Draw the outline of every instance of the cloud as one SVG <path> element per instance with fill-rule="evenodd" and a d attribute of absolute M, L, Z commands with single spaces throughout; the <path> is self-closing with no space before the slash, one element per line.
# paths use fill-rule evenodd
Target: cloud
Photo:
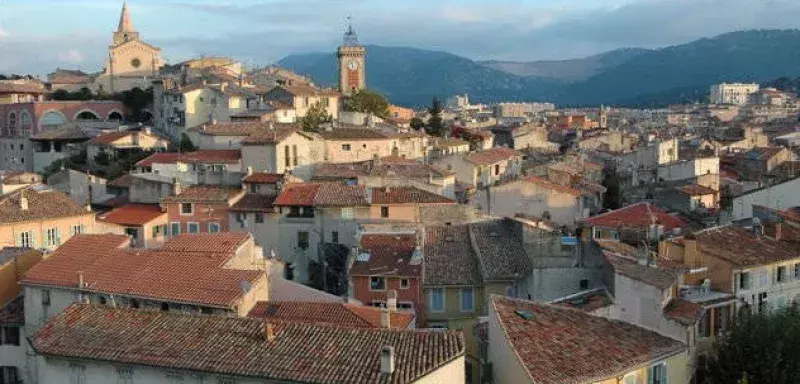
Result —
<path fill-rule="evenodd" d="M 68 49 L 68 50 L 58 53 L 57 57 L 59 61 L 70 64 L 79 64 L 85 61 L 84 57 L 79 50 L 75 49 Z"/>
<path fill-rule="evenodd" d="M 1 40 L 8 37 L 9 35 L 9 34 L 6 30 L 1 27 L 0 28 L 0 40 Z"/>

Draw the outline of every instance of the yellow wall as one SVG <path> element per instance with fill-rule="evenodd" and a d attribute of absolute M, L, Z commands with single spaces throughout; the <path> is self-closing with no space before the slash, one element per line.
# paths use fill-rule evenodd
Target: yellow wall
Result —
<path fill-rule="evenodd" d="M 17 283 L 23 275 L 34 265 L 42 259 L 42 253 L 34 250 L 30 250 L 16 257 L 16 262 L 13 258 L 0 267 L 0 283 L 0 306 L 17 297 L 21 291 L 21 286 Z"/>
<path fill-rule="evenodd" d="M 0 226 L 0 247 L 11 246 L 17 246 L 20 232 L 32 231 L 34 235 L 34 244 L 31 244 L 32 248 L 47 248 L 52 249 L 60 245 L 49 246 L 45 244 L 46 238 L 46 232 L 48 228 L 58 228 L 58 232 L 60 239 L 60 244 L 66 242 L 72 235 L 72 226 L 77 225 L 82 225 L 82 233 L 94 233 L 95 229 L 95 218 L 94 213 L 88 212 L 84 215 L 74 216 L 62 218 L 9 224 Z"/>

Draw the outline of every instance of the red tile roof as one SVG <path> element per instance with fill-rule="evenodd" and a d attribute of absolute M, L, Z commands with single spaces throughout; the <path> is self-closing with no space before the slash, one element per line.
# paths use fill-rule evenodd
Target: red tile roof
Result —
<path fill-rule="evenodd" d="M 37 184 L 0 196 L 0 226 L 14 223 L 55 219 L 59 218 L 72 217 L 91 214 L 85 207 L 79 205 L 65 193 L 50 188 L 40 184 Z M 21 202 L 23 198 L 27 200 L 27 209 L 23 209 Z"/>
<path fill-rule="evenodd" d="M 750 228 L 730 227 L 713 228 L 687 235 L 687 240 L 692 237 L 696 239 L 699 249 L 703 254 L 710 255 L 729 262 L 736 266 L 745 267 L 764 265 L 800 258 L 800 247 L 790 242 L 778 241 L 765 235 L 757 235 Z"/>
<path fill-rule="evenodd" d="M 455 204 L 456 202 L 443 196 L 413 187 L 386 187 L 382 188 L 371 188 L 372 198 L 371 204 Z"/>
<path fill-rule="evenodd" d="M 322 207 L 329 206 L 362 206 L 367 205 L 366 194 L 365 189 L 361 186 L 350 186 L 337 183 L 290 183 L 285 186 L 274 202 L 274 206 L 318 206 Z"/>
<path fill-rule="evenodd" d="M 166 197 L 160 200 L 165 203 L 192 202 L 223 202 L 232 203 L 238 196 L 243 196 L 244 191 L 240 189 L 215 186 L 193 186 L 183 189 L 180 194 Z"/>
<path fill-rule="evenodd" d="M 126 205 L 116 208 L 111 211 L 98 215 L 98 220 L 120 225 L 137 226 L 141 226 L 159 218 L 167 215 L 167 213 L 162 211 L 158 204 L 126 204 Z"/>
<path fill-rule="evenodd" d="M 568 194 L 575 196 L 581 196 L 581 191 L 577 189 L 571 187 L 563 186 L 542 178 L 533 176 L 529 176 L 522 179 L 523 182 L 531 183 L 536 185 L 544 189 L 555 191 Z"/>
<path fill-rule="evenodd" d="M 468 225 L 459 226 L 427 227 L 425 240 L 424 255 L 425 270 L 424 275 L 424 284 L 433 286 L 456 285 L 470 286 L 483 284 L 480 264 L 471 244 Z"/>
<path fill-rule="evenodd" d="M 679 342 L 645 329 L 620 321 L 594 316 L 578 310 L 492 295 L 491 306 L 508 344 L 527 373 L 531 381 L 538 384 L 578 384 L 601 381 L 619 376 L 650 362 L 670 357 L 686 351 L 686 346 Z"/>
<path fill-rule="evenodd" d="M 275 124 L 272 129 L 260 130 L 257 132 L 250 135 L 241 141 L 241 145 L 256 145 L 275 144 L 284 140 L 293 134 L 298 132 L 302 137 L 306 137 L 311 141 L 311 137 L 302 132 L 302 126 L 298 124 L 288 124 L 284 125 L 280 124 Z"/>
<path fill-rule="evenodd" d="M 250 193 L 245 195 L 230 208 L 229 211 L 236 212 L 257 212 L 268 213 L 275 212 L 274 202 L 278 195 L 267 195 Z"/>
<path fill-rule="evenodd" d="M 466 155 L 465 159 L 471 163 L 478 165 L 490 165 L 511 159 L 517 156 L 520 156 L 520 153 L 512 149 L 504 147 L 495 147 L 490 149 L 477 152 Z"/>
<path fill-rule="evenodd" d="M 163 249 L 129 249 L 130 240 L 128 236 L 114 235 L 77 235 L 55 250 L 51 256 L 32 267 L 21 280 L 21 284 L 64 287 L 78 290 L 78 273 L 83 273 L 85 287 L 80 290 L 164 301 L 227 308 L 232 308 L 243 294 L 240 284 L 244 281 L 252 284 L 267 277 L 263 271 L 226 269 L 222 267 L 235 255 L 229 252 L 220 252 L 231 248 L 231 242 L 225 241 L 231 234 L 216 234 L 212 235 L 188 235 L 181 237 L 171 246 L 169 240 Z"/>
<path fill-rule="evenodd" d="M 252 239 L 252 235 L 246 232 L 220 232 L 222 233 L 184 234 L 172 237 L 159 249 L 165 250 L 183 252 L 229 253 L 234 253 L 243 245 Z"/>
<path fill-rule="evenodd" d="M 703 307 L 699 304 L 680 299 L 673 299 L 664 309 L 664 315 L 667 317 L 687 326 L 695 325 L 701 318 L 704 311 Z"/>
<path fill-rule="evenodd" d="M 341 327 L 366 328 L 381 328 L 381 308 L 361 306 L 352 304 L 338 303 L 279 301 L 259 301 L 253 308 L 247 317 L 263 319 L 273 322 L 306 323 L 310 324 L 333 325 Z M 390 316 L 390 325 L 392 329 L 408 329 L 415 316 L 411 313 L 394 311 Z"/>
<path fill-rule="evenodd" d="M 275 184 L 284 180 L 284 174 L 269 173 L 261 172 L 257 172 L 247 176 L 243 180 L 244 183 L 257 184 Z"/>
<path fill-rule="evenodd" d="M 457 358 L 463 358 L 465 347 L 463 334 L 457 331 L 406 331 L 339 327 L 335 326 L 301 323 L 278 323 L 273 326 L 275 338 L 271 340 L 264 334 L 268 322 L 262 319 L 199 315 L 188 315 L 159 311 L 151 311 L 73 304 L 42 327 L 32 338 L 33 348 L 41 355 L 83 359 L 98 359 L 120 364 L 131 364 L 219 374 L 251 377 L 269 381 L 312 383 L 409 383 L 417 381 Z M 387 345 L 395 350 L 395 371 L 389 378 L 380 373 L 380 350 Z"/>
<path fill-rule="evenodd" d="M 681 219 L 671 215 L 661 208 L 650 203 L 642 202 L 598 215 L 585 219 L 584 222 L 587 226 L 594 227 L 621 228 L 649 228 L 653 223 L 663 225 L 665 231 L 671 231 L 676 228 L 685 229 L 689 227 L 688 223 Z"/>
<path fill-rule="evenodd" d="M 156 164 L 174 164 L 179 162 L 184 163 L 239 163 L 241 159 L 241 151 L 237 150 L 199 150 L 194 152 L 181 153 L 169 152 L 156 153 L 136 163 L 136 167 L 147 167 Z"/>
<path fill-rule="evenodd" d="M 694 184 L 686 185 L 677 188 L 677 190 L 686 194 L 690 196 L 699 196 L 712 194 L 716 194 L 718 192 L 711 188 L 705 186 Z"/>
<path fill-rule="evenodd" d="M 126 132 L 113 132 L 103 133 L 93 138 L 90 142 L 91 144 L 102 145 L 107 145 L 111 144 L 115 141 L 134 134 L 134 132 L 130 132 L 124 131 Z"/>
<path fill-rule="evenodd" d="M 368 258 L 358 256 L 348 272 L 351 276 L 374 276 L 378 275 L 385 276 L 422 277 L 422 259 L 412 260 L 417 244 L 416 235 L 366 234 L 361 236 L 360 245 L 362 254 L 369 254 Z"/>

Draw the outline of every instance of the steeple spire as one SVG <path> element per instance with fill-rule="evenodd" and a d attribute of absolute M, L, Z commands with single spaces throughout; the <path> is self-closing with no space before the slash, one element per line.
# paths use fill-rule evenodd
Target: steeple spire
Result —
<path fill-rule="evenodd" d="M 343 37 L 343 46 L 357 46 L 359 45 L 356 32 L 355 31 L 352 24 L 352 16 L 347 16 L 348 23 L 348 27 Z"/>
<path fill-rule="evenodd" d="M 136 32 L 131 21 L 130 15 L 127 6 L 126 1 L 123 1 L 123 5 L 122 9 L 118 28 L 118 32 Z"/>

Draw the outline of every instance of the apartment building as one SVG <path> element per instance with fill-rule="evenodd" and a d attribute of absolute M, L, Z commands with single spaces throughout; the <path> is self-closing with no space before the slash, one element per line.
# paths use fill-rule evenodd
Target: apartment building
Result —
<path fill-rule="evenodd" d="M 229 211 L 244 195 L 244 191 L 237 188 L 229 188 L 213 186 L 198 186 L 184 188 L 178 188 L 174 195 L 161 199 L 161 205 L 165 210 L 168 216 L 170 236 L 176 236 L 183 233 L 193 234 L 202 233 L 212 233 L 226 232 L 230 230 L 230 218 Z"/>

